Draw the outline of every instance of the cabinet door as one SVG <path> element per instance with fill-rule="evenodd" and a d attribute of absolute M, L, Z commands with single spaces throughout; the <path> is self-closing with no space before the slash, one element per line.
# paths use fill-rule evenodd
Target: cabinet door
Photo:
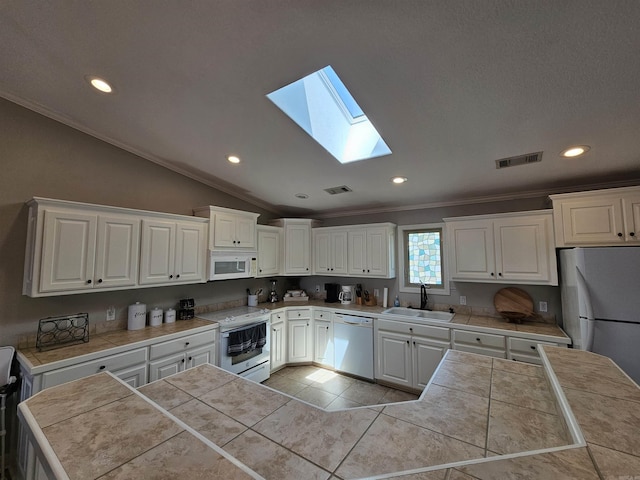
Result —
<path fill-rule="evenodd" d="M 186 352 L 186 368 L 192 368 L 200 365 L 207 364 L 216 365 L 216 352 L 215 345 L 208 345 L 203 347 Z"/>
<path fill-rule="evenodd" d="M 181 223 L 176 223 L 176 237 L 174 279 L 177 282 L 192 283 L 203 282 L 207 279 L 205 277 L 206 265 L 206 253 L 207 249 L 206 240 L 206 224 L 202 223 Z"/>
<path fill-rule="evenodd" d="M 412 376 L 412 367 L 411 336 L 385 331 L 378 331 L 377 339 L 378 345 L 378 355 L 376 369 L 376 378 L 396 384 L 408 387 L 413 387 Z"/>
<path fill-rule="evenodd" d="M 172 222 L 157 220 L 143 219 L 142 224 L 141 245 L 140 284 L 156 284 L 167 283 L 173 278 L 175 265 L 175 245 L 176 223 Z"/>
<path fill-rule="evenodd" d="M 383 228 L 372 228 L 367 230 L 367 250 L 366 258 L 367 268 L 366 275 L 387 276 L 388 257 L 387 238 L 387 231 Z"/>
<path fill-rule="evenodd" d="M 138 388 L 146 384 L 148 374 L 147 363 L 140 365 L 117 371 L 111 372 L 116 376 L 134 388 Z"/>
<path fill-rule="evenodd" d="M 287 363 L 286 355 L 287 348 L 285 322 L 280 322 L 271 325 L 271 343 L 270 347 L 271 369 L 273 371 L 280 368 Z"/>
<path fill-rule="evenodd" d="M 625 224 L 625 237 L 628 242 L 640 242 L 640 195 L 629 195 L 624 198 Z"/>
<path fill-rule="evenodd" d="M 344 275 L 348 274 L 348 266 L 347 261 L 348 257 L 347 252 L 348 249 L 347 242 L 348 235 L 346 231 L 341 231 L 339 232 L 333 232 L 330 237 L 330 245 L 329 250 L 332 261 L 331 268 L 331 273 L 335 275 Z"/>
<path fill-rule="evenodd" d="M 325 232 L 318 233 L 314 232 L 313 250 L 314 252 L 314 263 L 313 268 L 314 274 L 323 275 L 331 274 L 331 261 L 330 256 L 331 240 L 331 236 L 329 232 L 323 231 Z"/>
<path fill-rule="evenodd" d="M 186 355 L 182 353 L 152 361 L 149 364 L 149 381 L 152 382 L 180 372 L 185 370 L 186 362 Z"/>
<path fill-rule="evenodd" d="M 280 234 L 276 231 L 258 230 L 258 271 L 257 277 L 279 275 L 280 271 Z"/>
<path fill-rule="evenodd" d="M 563 237 L 565 246 L 596 245 L 600 244 L 613 245 L 622 243 L 624 239 L 623 211 L 621 198 L 616 196 L 603 196 L 593 198 L 568 200 L 561 203 Z"/>
<path fill-rule="evenodd" d="M 236 217 L 236 246 L 244 248 L 256 248 L 256 219 L 253 217 L 245 217 L 240 215 Z"/>
<path fill-rule="evenodd" d="M 237 247 L 236 240 L 236 216 L 232 214 L 222 213 L 215 213 L 214 226 L 214 235 L 213 244 L 217 247 Z"/>
<path fill-rule="evenodd" d="M 440 344 L 432 341 L 427 341 L 418 337 L 413 337 L 412 341 L 413 353 L 413 359 L 414 387 L 424 389 L 430 380 L 444 355 L 449 347 L 449 343 L 444 343 Z"/>
<path fill-rule="evenodd" d="M 131 217 L 99 216 L 97 227 L 97 243 L 94 282 L 95 287 L 110 287 L 133 286 L 137 283 L 139 259 L 140 239 L 140 219 Z"/>
<path fill-rule="evenodd" d="M 348 232 L 348 253 L 347 257 L 348 261 L 348 274 L 360 276 L 366 275 L 367 265 L 367 237 L 365 229 L 359 229 Z"/>
<path fill-rule="evenodd" d="M 334 344 L 332 322 L 324 320 L 314 320 L 314 361 L 326 366 L 333 367 L 334 365 Z"/>
<path fill-rule="evenodd" d="M 311 362 L 313 358 L 310 320 L 302 319 L 304 320 L 289 320 L 288 325 L 288 363 L 305 362 Z"/>
<path fill-rule="evenodd" d="M 53 291 L 91 289 L 93 282 L 96 243 L 97 215 L 78 213 L 50 211 L 45 211 L 40 283 L 40 291 L 45 292 Z"/>
<path fill-rule="evenodd" d="M 285 226 L 285 274 L 296 274 L 307 275 L 311 274 L 310 239 L 310 225 L 298 225 L 294 224 Z"/>
<path fill-rule="evenodd" d="M 550 232 L 551 226 L 550 218 L 539 216 L 528 216 L 520 218 L 513 218 L 495 219 L 494 224 L 494 229 L 496 264 L 496 276 L 497 280 L 542 282 L 550 280 L 551 275 L 549 261 L 549 254 L 556 254 L 550 246 L 551 238 Z"/>
<path fill-rule="evenodd" d="M 452 279 L 464 279 L 489 280 L 496 279 L 495 265 L 493 222 L 482 220 L 472 221 L 456 222 L 448 224 L 449 241 L 451 247 Z"/>

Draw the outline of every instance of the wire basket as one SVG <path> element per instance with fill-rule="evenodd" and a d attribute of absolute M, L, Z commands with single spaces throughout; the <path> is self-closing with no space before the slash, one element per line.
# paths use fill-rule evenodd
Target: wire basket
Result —
<path fill-rule="evenodd" d="M 39 324 L 37 336 L 36 347 L 39 351 L 46 350 L 77 343 L 87 343 L 89 340 L 89 322 L 87 313 L 77 313 L 79 314 L 54 317 L 49 317 L 39 320 Z"/>

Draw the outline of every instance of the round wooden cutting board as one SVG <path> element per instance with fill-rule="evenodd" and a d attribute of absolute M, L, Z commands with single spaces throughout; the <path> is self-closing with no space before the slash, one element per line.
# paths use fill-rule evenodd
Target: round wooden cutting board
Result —
<path fill-rule="evenodd" d="M 494 297 L 494 305 L 498 313 L 504 318 L 510 321 L 514 321 L 518 323 L 523 319 L 536 316 L 533 309 L 533 301 L 528 293 L 518 288 L 512 287 L 508 287 L 498 291 Z"/>

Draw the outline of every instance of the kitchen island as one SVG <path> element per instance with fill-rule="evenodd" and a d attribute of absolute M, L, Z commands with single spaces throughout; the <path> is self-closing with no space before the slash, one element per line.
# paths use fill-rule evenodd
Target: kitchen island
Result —
<path fill-rule="evenodd" d="M 349 478 L 462 479 L 481 478 L 559 478 L 592 479 L 640 476 L 640 389 L 606 357 L 562 348 L 542 347 L 542 367 L 449 350 L 420 400 L 329 412 L 205 364 L 134 390 L 107 372 L 44 390 L 20 405 L 20 416 L 38 450 L 39 459 L 51 478 L 92 479 L 156 478 L 241 478 L 306 479 Z"/>

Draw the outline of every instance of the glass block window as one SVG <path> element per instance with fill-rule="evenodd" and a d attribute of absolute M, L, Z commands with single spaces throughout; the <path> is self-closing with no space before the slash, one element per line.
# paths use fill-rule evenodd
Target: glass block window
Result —
<path fill-rule="evenodd" d="M 405 284 L 408 286 L 418 286 L 421 284 L 425 284 L 435 288 L 443 288 L 442 241 L 442 228 L 434 229 L 410 230 L 404 231 L 405 275 Z"/>

